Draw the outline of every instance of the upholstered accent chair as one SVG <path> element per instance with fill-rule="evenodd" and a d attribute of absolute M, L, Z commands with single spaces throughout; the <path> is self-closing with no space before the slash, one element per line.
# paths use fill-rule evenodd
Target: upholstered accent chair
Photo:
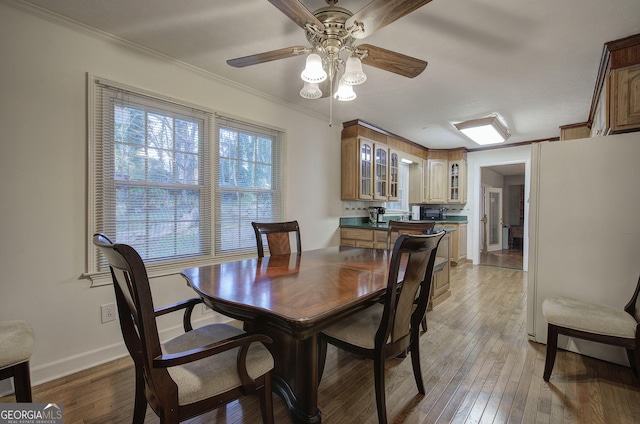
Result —
<path fill-rule="evenodd" d="M 32 402 L 32 397 L 29 362 L 33 351 L 35 337 L 32 329 L 28 322 L 21 320 L 9 320 L 7 321 L 0 321 L 0 379 L 13 378 L 16 402 Z"/>
<path fill-rule="evenodd" d="M 134 362 L 135 368 L 135 394 L 133 424 L 144 423 L 147 404 L 151 406 L 160 419 L 160 423 L 176 423 L 205 413 L 251 393 L 259 393 L 263 423 L 272 424 L 274 419 L 271 386 L 271 371 L 274 365 L 272 356 L 263 344 L 273 342 L 270 338 L 264 335 L 246 333 L 238 328 L 225 324 L 212 324 L 193 329 L 191 323 L 191 312 L 197 304 L 202 303 L 202 299 L 191 299 L 154 310 L 150 287 L 144 263 L 134 248 L 125 244 L 113 244 L 105 235 L 95 234 L 92 241 L 108 261 L 112 276 L 120 324 L 125 344 Z M 184 310 L 183 323 L 185 333 L 163 343 L 160 342 L 156 321 L 157 316 Z"/>
<path fill-rule="evenodd" d="M 558 334 L 564 335 L 596 342 L 618 346 L 625 348 L 634 377 L 638 377 L 638 368 L 640 364 L 640 304 L 638 300 L 640 292 L 640 277 L 635 290 L 631 299 L 623 309 L 618 308 L 608 305 L 594 303 L 567 297 L 551 297 L 544 300 L 542 306 L 543 314 L 548 324 L 548 332 L 545 367 L 543 377 L 544 381 L 549 381 L 554 366 L 557 349 Z"/>
<path fill-rule="evenodd" d="M 375 390 L 379 423 L 387 424 L 384 365 L 386 360 L 398 357 L 408 351 L 411 356 L 414 377 L 419 393 L 424 394 L 425 390 L 420 365 L 419 338 L 419 327 L 427 308 L 437 248 L 445 232 L 430 235 L 400 235 L 396 241 L 392 252 L 384 303 L 375 303 L 371 306 L 345 318 L 325 329 L 320 335 L 319 348 L 319 380 L 323 373 L 328 343 L 357 355 L 374 361 Z M 401 269 L 406 265 L 401 283 L 398 278 Z M 414 307 L 416 296 L 419 300 Z"/>
<path fill-rule="evenodd" d="M 264 257 L 264 247 L 263 236 L 265 234 L 270 255 L 275 255 L 290 254 L 291 250 L 290 233 L 294 233 L 296 242 L 297 252 L 301 252 L 301 244 L 300 229 L 297 221 L 291 221 L 287 222 L 275 222 L 265 223 L 251 222 L 255 233 L 257 246 L 258 258 Z"/>

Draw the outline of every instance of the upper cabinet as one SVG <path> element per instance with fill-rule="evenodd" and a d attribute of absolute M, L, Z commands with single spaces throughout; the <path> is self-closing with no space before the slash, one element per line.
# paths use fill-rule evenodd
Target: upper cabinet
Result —
<path fill-rule="evenodd" d="M 427 159 L 427 171 L 424 176 L 425 180 L 424 186 L 426 191 L 425 196 L 425 202 L 434 204 L 447 203 L 448 177 L 448 161 L 445 159 Z"/>
<path fill-rule="evenodd" d="M 636 129 L 640 129 L 640 64 L 639 64 L 611 70 L 609 88 L 611 93 L 609 107 L 609 123 L 612 132 Z"/>
<path fill-rule="evenodd" d="M 448 162 L 448 196 L 447 203 L 456 204 L 466 204 L 466 173 L 467 167 L 465 159 L 459 159 L 457 160 L 452 160 Z"/>
<path fill-rule="evenodd" d="M 640 33 L 625 38 L 605 43 L 598 72 L 589 115 L 587 122 L 576 124 L 561 126 L 560 140 L 566 140 L 576 138 L 603 136 L 623 132 L 636 131 L 640 130 Z"/>
<path fill-rule="evenodd" d="M 341 147 L 341 199 L 345 201 L 389 201 L 394 202 L 399 200 L 401 158 L 409 158 L 413 161 L 409 166 L 408 189 L 409 203 L 441 204 L 454 203 L 466 203 L 466 154 L 464 149 L 444 150 L 431 150 L 398 137 L 360 121 L 352 121 L 343 124 Z"/>
<path fill-rule="evenodd" d="M 398 201 L 399 185 L 399 173 L 400 157 L 399 152 L 389 147 L 389 186 L 388 201 Z"/>

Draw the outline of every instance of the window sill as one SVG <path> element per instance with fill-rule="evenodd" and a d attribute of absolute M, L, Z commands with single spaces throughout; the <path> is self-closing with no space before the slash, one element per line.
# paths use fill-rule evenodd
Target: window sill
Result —
<path fill-rule="evenodd" d="M 180 274 L 185 269 L 202 266 L 218 264 L 231 261 L 256 258 L 254 251 L 243 254 L 236 255 L 232 257 L 228 256 L 221 258 L 214 258 L 214 257 L 194 259 L 184 260 L 161 264 L 152 264 L 146 265 L 147 274 L 150 279 L 160 277 Z M 91 281 L 91 287 L 99 287 L 109 285 L 113 283 L 110 271 L 104 271 L 100 272 L 89 272 L 82 275 L 82 277 Z"/>

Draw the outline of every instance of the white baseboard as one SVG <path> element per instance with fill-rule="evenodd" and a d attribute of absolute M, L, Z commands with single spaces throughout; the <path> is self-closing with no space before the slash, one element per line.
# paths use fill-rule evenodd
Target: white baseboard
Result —
<path fill-rule="evenodd" d="M 99 348 L 94 350 L 85 352 L 62 359 L 39 365 L 31 368 L 31 377 L 32 387 L 96 366 L 121 358 L 129 354 L 123 341 L 117 343 Z M 197 308 L 194 312 L 192 322 L 194 327 L 199 327 L 208 324 L 226 322 L 231 321 L 228 317 L 215 313 L 211 313 L 203 314 L 198 318 Z M 177 336 L 183 333 L 183 329 L 181 325 L 177 325 L 160 331 L 160 340 L 167 340 Z M 12 384 L 7 387 L 0 385 L 0 394 L 6 390 L 8 395 L 13 392 Z M 0 383 L 8 382 L 10 380 L 5 380 Z"/>

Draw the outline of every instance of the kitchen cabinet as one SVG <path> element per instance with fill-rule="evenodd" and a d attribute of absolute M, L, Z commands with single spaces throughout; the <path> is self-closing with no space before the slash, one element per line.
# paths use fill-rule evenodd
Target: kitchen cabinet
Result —
<path fill-rule="evenodd" d="M 432 277 L 432 285 L 428 310 L 431 310 L 435 308 L 451 296 L 450 283 L 450 263 L 449 259 L 451 242 L 450 244 L 451 233 L 447 233 L 440 242 L 437 252 L 436 263 L 446 260 L 443 269 Z"/>
<path fill-rule="evenodd" d="M 611 131 L 625 131 L 635 129 L 640 129 L 640 64 L 612 70 L 610 76 L 610 82 L 609 86 L 611 94 L 609 100 L 609 120 Z"/>
<path fill-rule="evenodd" d="M 358 247 L 373 248 L 374 246 L 375 235 L 375 231 L 370 229 L 348 228 L 341 228 L 340 231 L 341 237 L 340 246 Z M 386 231 L 385 236 L 386 238 Z M 386 248 L 386 242 L 385 245 Z"/>
<path fill-rule="evenodd" d="M 386 145 L 374 144 L 374 199 L 379 200 L 386 200 L 388 195 L 387 193 L 389 161 L 388 156 L 388 149 Z"/>
<path fill-rule="evenodd" d="M 444 159 L 427 159 L 427 171 L 424 176 L 425 202 L 427 203 L 442 204 L 447 203 L 448 198 L 447 194 L 448 188 L 448 161 Z"/>
<path fill-rule="evenodd" d="M 388 201 L 398 201 L 399 179 L 399 170 L 400 154 L 395 150 L 389 147 L 389 184 Z"/>
<path fill-rule="evenodd" d="M 448 196 L 447 203 L 456 204 L 462 204 L 466 203 L 466 173 L 467 167 L 466 160 L 462 159 L 448 162 Z"/>
<path fill-rule="evenodd" d="M 467 223 L 462 223 L 460 224 L 447 224 L 448 226 L 452 226 L 456 227 L 456 231 L 452 232 L 451 239 L 451 254 L 450 261 L 452 266 L 457 266 L 461 262 L 466 259 L 467 255 Z"/>
<path fill-rule="evenodd" d="M 367 200 L 398 201 L 399 155 L 397 151 L 382 143 L 376 142 L 364 137 L 342 138 L 341 153 L 341 200 Z"/>

